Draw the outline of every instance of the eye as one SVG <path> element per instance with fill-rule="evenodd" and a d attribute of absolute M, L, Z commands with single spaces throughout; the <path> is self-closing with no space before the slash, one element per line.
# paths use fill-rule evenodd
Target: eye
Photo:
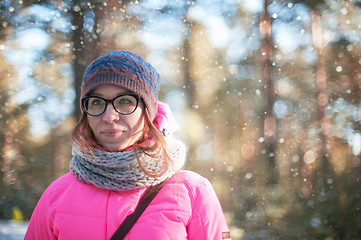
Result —
<path fill-rule="evenodd" d="M 132 96 L 121 96 L 119 97 L 115 100 L 115 104 L 118 105 L 135 105 L 136 103 L 136 99 Z"/>
<path fill-rule="evenodd" d="M 131 102 L 129 99 L 123 98 L 119 100 L 119 103 L 124 104 L 130 104 Z"/>
<path fill-rule="evenodd" d="M 95 106 L 104 105 L 104 100 L 97 98 L 92 98 L 89 100 L 89 104 L 90 108 L 91 106 Z"/>

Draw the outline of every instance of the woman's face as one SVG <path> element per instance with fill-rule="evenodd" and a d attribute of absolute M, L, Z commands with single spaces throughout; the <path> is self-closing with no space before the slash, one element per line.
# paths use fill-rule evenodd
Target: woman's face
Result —
<path fill-rule="evenodd" d="M 143 132 L 145 120 L 144 119 L 144 105 L 140 100 L 138 106 L 134 112 L 129 115 L 122 115 L 117 112 L 109 102 L 104 113 L 99 116 L 93 116 L 87 115 L 88 122 L 98 143 L 104 148 L 109 151 L 121 151 L 133 145 L 141 136 Z M 110 100 L 122 94 L 130 93 L 131 92 L 123 88 L 111 85 L 103 85 L 96 88 L 89 96 L 98 96 Z"/>

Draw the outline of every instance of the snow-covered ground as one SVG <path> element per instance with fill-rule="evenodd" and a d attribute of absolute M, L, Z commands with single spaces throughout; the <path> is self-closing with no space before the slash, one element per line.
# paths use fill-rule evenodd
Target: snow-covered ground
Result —
<path fill-rule="evenodd" d="M 3 220 L 0 220 L 0 240 L 23 240 L 28 224 L 28 222 L 19 222 Z"/>

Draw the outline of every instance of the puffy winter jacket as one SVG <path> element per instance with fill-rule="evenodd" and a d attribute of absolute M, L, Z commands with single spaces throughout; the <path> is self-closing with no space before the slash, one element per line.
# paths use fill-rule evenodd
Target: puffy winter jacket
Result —
<path fill-rule="evenodd" d="M 116 191 L 104 190 L 78 181 L 71 173 L 67 174 L 55 181 L 48 187 L 39 201 L 32 215 L 26 235 L 24 240 L 59 239 L 70 240 L 74 239 L 79 240 L 95 240 L 110 239 L 113 234 L 126 216 L 132 213 L 146 188 L 122 191 Z M 180 171 L 171 178 L 156 196 L 130 231 L 125 239 L 130 240 L 142 240 L 195 239 L 200 240 L 227 239 L 228 228 L 220 205 L 212 186 L 208 180 L 191 171 Z"/>

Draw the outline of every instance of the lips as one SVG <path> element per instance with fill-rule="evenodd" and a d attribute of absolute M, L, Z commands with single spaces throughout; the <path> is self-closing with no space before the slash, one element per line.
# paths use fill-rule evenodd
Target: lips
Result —
<path fill-rule="evenodd" d="M 116 137 L 123 133 L 123 130 L 117 129 L 105 129 L 107 130 L 103 130 L 102 133 L 104 136 L 109 137 Z"/>

